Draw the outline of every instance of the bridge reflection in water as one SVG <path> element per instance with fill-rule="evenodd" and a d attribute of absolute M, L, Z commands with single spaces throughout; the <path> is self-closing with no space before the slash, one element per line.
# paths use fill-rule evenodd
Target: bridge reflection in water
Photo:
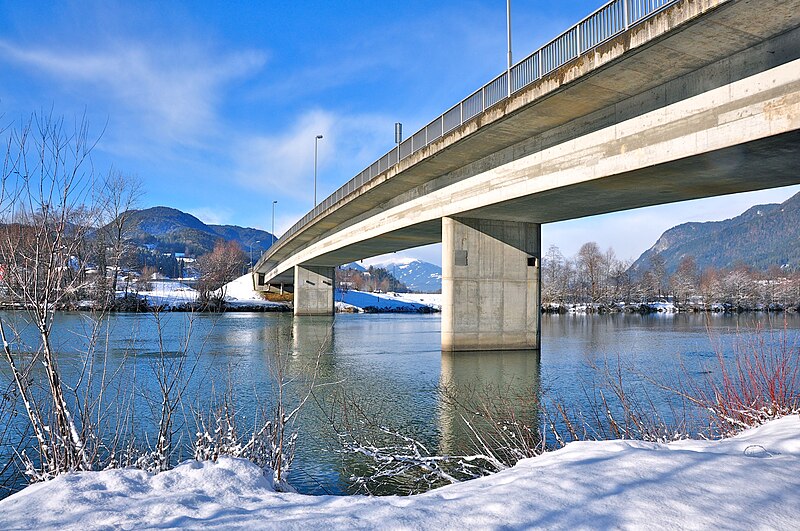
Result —
<path fill-rule="evenodd" d="M 502 350 L 497 351 L 463 352 L 442 352 L 440 381 L 443 392 L 439 415 L 439 427 L 441 435 L 439 454 L 458 454 L 475 453 L 479 438 L 493 439 L 495 429 L 502 423 L 517 422 L 535 429 L 538 425 L 539 410 L 538 405 L 541 378 L 539 350 Z M 496 422 L 489 421 L 473 414 L 473 409 L 483 409 L 493 415 Z"/>

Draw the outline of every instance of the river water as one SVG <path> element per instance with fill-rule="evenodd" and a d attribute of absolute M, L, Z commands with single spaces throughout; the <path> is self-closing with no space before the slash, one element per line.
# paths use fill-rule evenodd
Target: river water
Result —
<path fill-rule="evenodd" d="M 294 405 L 314 387 L 299 416 L 297 455 L 288 480 L 302 493 L 345 493 L 348 489 L 348 458 L 342 456 L 329 417 L 361 408 L 370 419 L 423 441 L 435 453 L 465 452 L 467 436 L 450 401 L 441 399 L 440 386 L 489 394 L 500 388 L 504 397 L 534 396 L 541 391 L 577 409 L 586 407 L 599 376 L 595 367 L 622 365 L 633 384 L 650 379 L 671 385 L 687 377 L 702 377 L 716 361 L 718 352 L 729 358 L 735 347 L 751 340 L 756 329 L 761 337 L 773 342 L 785 326 L 790 344 L 800 344 L 800 317 L 790 314 L 697 315 L 543 315 L 541 351 L 444 354 L 440 351 L 440 319 L 438 315 L 341 314 L 331 318 L 294 318 L 289 314 L 241 313 L 191 315 L 178 313 L 155 316 L 144 314 L 115 314 L 105 320 L 92 358 L 96 375 L 104 367 L 112 414 L 130 397 L 137 412 L 132 422 L 140 424 L 146 433 L 160 398 L 157 385 L 159 370 L 182 370 L 187 383 L 182 402 L 182 442 L 188 443 L 197 430 L 191 411 L 207 409 L 212 400 L 230 392 L 244 427 L 262 404 L 272 404 L 277 391 L 276 381 L 283 380 L 287 405 Z M 67 382 L 80 378 L 93 322 L 81 313 L 61 313 L 57 315 L 53 341 Z M 35 342 L 35 330 L 24 324 L 23 313 L 0 314 L 4 323 L 18 331 L 13 344 L 23 353 Z M 515 415 L 534 423 L 539 412 L 521 398 Z M 1 366 L 0 378 L 9 379 L 7 367 Z M 7 440 L 3 460 L 10 454 Z M 342 403 L 333 398 L 347 396 Z"/>

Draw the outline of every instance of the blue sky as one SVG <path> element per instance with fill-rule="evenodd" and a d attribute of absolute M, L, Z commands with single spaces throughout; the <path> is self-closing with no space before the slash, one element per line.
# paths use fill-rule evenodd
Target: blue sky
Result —
<path fill-rule="evenodd" d="M 393 146 L 393 123 L 400 121 L 408 135 L 504 70 L 506 49 L 505 1 L 488 1 L 322 2 L 298 1 L 154 2 L 24 2 L 0 0 L 0 112 L 5 126 L 42 110 L 71 118 L 86 114 L 99 141 L 92 158 L 97 172 L 103 173 L 112 167 L 141 178 L 147 191 L 140 206 L 166 205 L 187 211 L 210 223 L 228 223 L 271 230 L 271 204 L 277 199 L 276 231 L 279 235 L 312 207 L 314 136 L 324 135 L 319 144 L 319 198 L 325 197 Z M 680 222 L 730 218 L 753 204 L 782 201 L 800 189 L 794 188 L 685 203 L 544 226 L 544 246 L 556 244 L 568 255 L 591 239 L 625 257 L 637 257 L 667 228 Z M 514 60 L 520 59 L 598 7 L 602 1 L 516 1 L 512 2 Z M 436 246 L 409 253 L 440 264 Z"/>

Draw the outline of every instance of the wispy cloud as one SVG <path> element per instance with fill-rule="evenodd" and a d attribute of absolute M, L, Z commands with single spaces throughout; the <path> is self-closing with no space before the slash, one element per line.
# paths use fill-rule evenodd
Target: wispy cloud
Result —
<path fill-rule="evenodd" d="M 263 191 L 272 190 L 296 199 L 310 200 L 313 196 L 314 137 L 323 134 L 323 139 L 319 141 L 318 166 L 318 199 L 325 197 L 383 153 L 380 151 L 391 147 L 391 119 L 375 115 L 343 115 L 322 109 L 303 113 L 283 134 L 253 137 L 242 141 L 237 152 L 238 161 L 237 182 L 254 189 Z"/>
<path fill-rule="evenodd" d="M 188 212 L 207 224 L 218 225 L 222 225 L 231 224 L 232 212 L 230 209 L 219 207 L 197 207 L 188 209 Z"/>
<path fill-rule="evenodd" d="M 197 46 L 182 46 L 162 47 L 150 44 L 135 43 L 96 50 L 77 50 L 21 47 L 6 41 L 0 41 L 0 59 L 17 64 L 57 81 L 58 85 L 87 90 L 90 98 L 103 99 L 136 115 L 149 131 L 170 140 L 188 144 L 213 126 L 218 118 L 218 107 L 227 84 L 258 71 L 266 62 L 266 55 L 260 52 L 246 51 L 224 56 L 216 56 Z"/>

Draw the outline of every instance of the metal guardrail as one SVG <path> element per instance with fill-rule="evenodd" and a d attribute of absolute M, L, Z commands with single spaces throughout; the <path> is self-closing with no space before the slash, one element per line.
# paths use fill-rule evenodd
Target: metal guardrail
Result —
<path fill-rule="evenodd" d="M 383 172 L 489 108 L 589 50 L 607 41 L 680 0 L 612 0 L 575 25 L 514 65 L 508 72 L 504 72 L 412 135 L 357 175 L 320 203 L 283 234 L 275 243 L 278 244 L 288 239 L 321 213 Z"/>

